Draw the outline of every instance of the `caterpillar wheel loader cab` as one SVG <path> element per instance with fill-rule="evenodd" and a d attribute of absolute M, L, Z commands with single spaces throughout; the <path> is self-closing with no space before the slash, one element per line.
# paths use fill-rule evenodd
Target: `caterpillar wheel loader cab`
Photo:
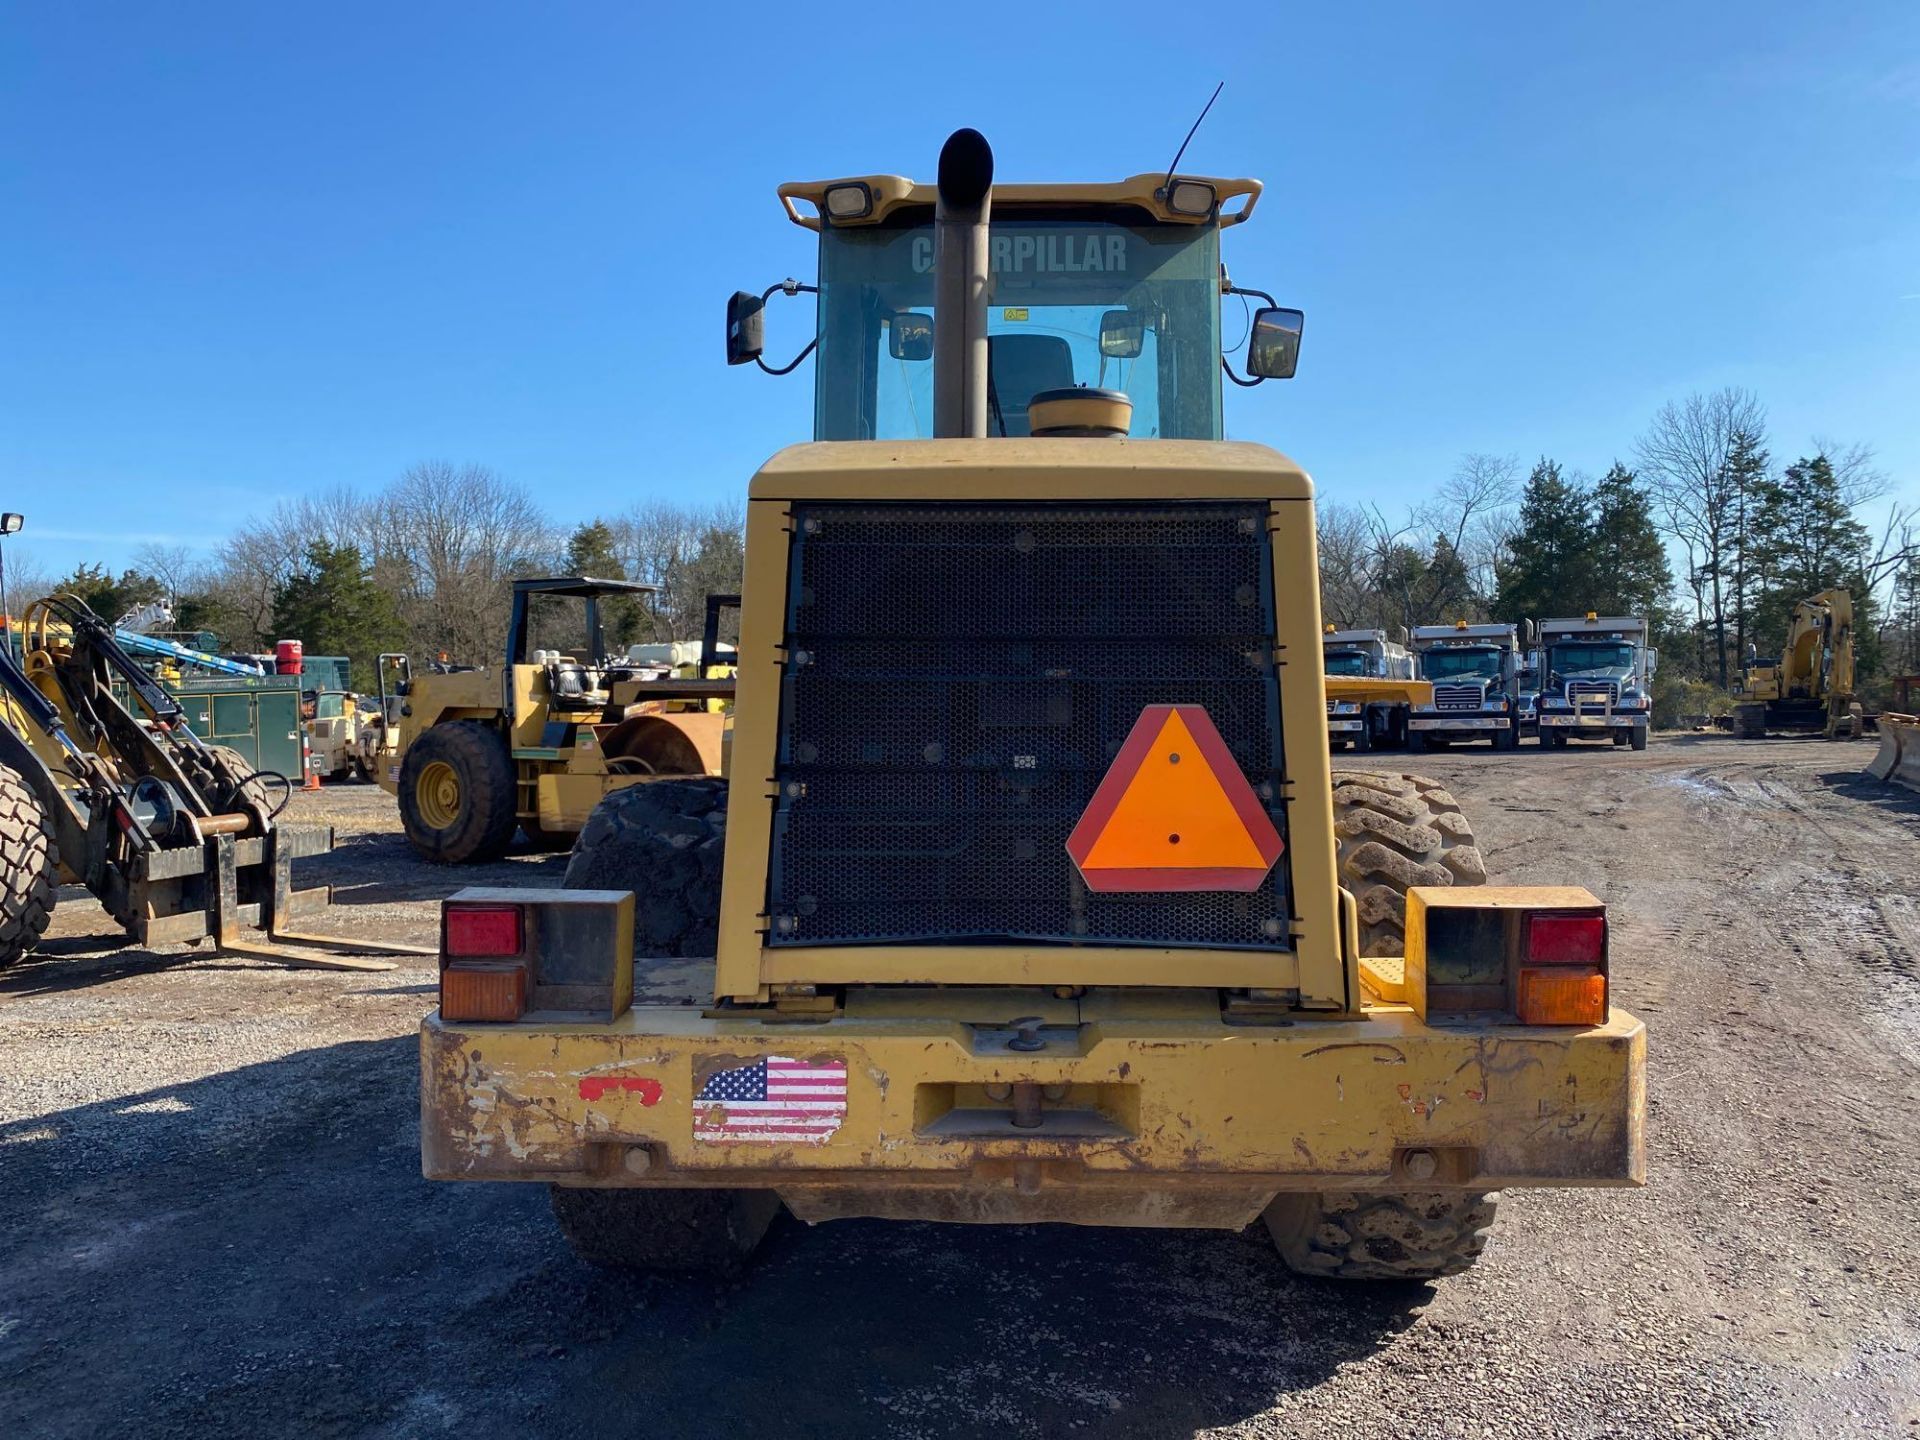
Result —
<path fill-rule="evenodd" d="M 1317 1275 L 1406 1278 L 1452 1274 L 1479 1255 L 1500 1186 L 1639 1184 L 1644 1174 L 1642 1026 L 1607 1003 L 1606 913 L 1585 890 L 1490 888 L 1466 821 L 1443 787 L 1418 777 L 1329 770 L 1311 483 L 1278 451 L 1221 439 L 1220 236 L 1249 215 L 1256 182 L 1153 175 L 1108 185 L 993 185 L 986 141 L 966 130 L 947 142 L 936 186 L 884 175 L 782 187 L 783 202 L 820 245 L 815 440 L 777 453 L 751 481 L 731 782 L 673 781 L 608 796 L 579 838 L 562 891 L 470 889 L 444 902 L 440 1004 L 421 1029 L 423 1169 L 434 1179 L 544 1182 L 575 1249 L 594 1261 L 661 1268 L 739 1264 L 782 1207 L 809 1223 L 847 1217 L 1240 1228 L 1263 1217 L 1288 1263 Z M 1300 317 L 1266 305 L 1254 320 L 1253 375 L 1291 373 Z M 758 358 L 758 296 L 729 306 L 729 358 Z"/>
<path fill-rule="evenodd" d="M 601 798 L 615 790 L 667 777 L 720 776 L 727 715 L 709 704 L 732 699 L 733 683 L 729 678 L 685 677 L 608 652 L 601 612 L 602 601 L 642 599 L 656 588 L 632 582 L 574 576 L 515 580 L 504 662 L 497 670 L 439 668 L 416 677 L 408 666 L 392 671 L 381 657 L 382 711 L 386 714 L 389 677 L 399 698 L 398 721 L 384 742 L 380 784 L 397 796 L 405 834 L 423 857 L 442 863 L 485 862 L 505 854 L 517 827 L 536 848 L 567 848 Z M 548 646 L 560 602 L 576 602 L 583 633 Z"/>
<path fill-rule="evenodd" d="M 1778 662 L 1762 665 L 1749 662 L 1739 682 L 1733 716 L 1735 734 L 1742 738 L 1764 738 L 1771 730 L 1793 734 L 1822 734 L 1827 738 L 1856 737 L 1863 733 L 1863 712 L 1855 697 L 1854 615 L 1851 594 L 1847 589 L 1831 589 L 1799 601 L 1789 616 L 1787 636 Z"/>

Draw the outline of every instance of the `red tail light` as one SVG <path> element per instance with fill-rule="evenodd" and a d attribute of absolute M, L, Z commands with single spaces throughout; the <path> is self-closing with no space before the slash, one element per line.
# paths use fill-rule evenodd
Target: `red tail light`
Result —
<path fill-rule="evenodd" d="M 1602 965 L 1605 956 L 1606 924 L 1604 914 L 1534 914 L 1529 917 L 1527 943 L 1527 963 L 1539 965 Z"/>
<path fill-rule="evenodd" d="M 522 909 L 515 905 L 449 905 L 444 908 L 443 952 L 447 958 L 507 958 L 520 956 L 523 949 Z"/>

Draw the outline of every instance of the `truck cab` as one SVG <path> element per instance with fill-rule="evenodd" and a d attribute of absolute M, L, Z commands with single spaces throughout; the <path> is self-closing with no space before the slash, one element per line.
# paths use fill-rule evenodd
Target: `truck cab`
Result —
<path fill-rule="evenodd" d="M 1404 646 L 1391 640 L 1384 629 L 1338 629 L 1328 625 L 1323 641 L 1323 665 L 1326 677 L 1329 742 L 1337 750 L 1350 745 L 1363 752 L 1379 748 L 1403 749 L 1407 742 L 1407 723 L 1416 700 L 1426 698 L 1431 691 L 1415 680 L 1413 655 Z"/>
<path fill-rule="evenodd" d="M 1409 725 L 1411 747 L 1418 751 L 1459 742 L 1487 739 L 1495 750 L 1515 750 L 1520 735 L 1519 674 L 1521 667 L 1517 628 L 1512 624 L 1460 622 L 1449 625 L 1416 626 L 1412 633 L 1412 645 L 1419 676 L 1433 686 L 1432 699 L 1414 706 Z"/>
<path fill-rule="evenodd" d="M 1600 739 L 1641 751 L 1646 748 L 1651 707 L 1651 685 L 1658 654 L 1647 645 L 1648 623 L 1639 617 L 1602 616 L 1590 611 L 1584 616 L 1540 621 L 1541 685 L 1537 718 L 1541 744 L 1561 749 L 1572 739 Z"/>

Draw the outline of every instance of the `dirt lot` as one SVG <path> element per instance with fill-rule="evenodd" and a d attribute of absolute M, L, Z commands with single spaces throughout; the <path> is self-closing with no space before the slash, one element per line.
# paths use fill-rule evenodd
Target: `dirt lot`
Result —
<path fill-rule="evenodd" d="M 1613 907 L 1616 995 L 1651 1027 L 1651 1185 L 1642 1192 L 1511 1193 L 1482 1266 L 1441 1286 L 1355 1290 L 1293 1280 L 1252 1235 L 784 1223 L 746 1284 L 605 1278 L 571 1260 L 535 1187 L 426 1185 L 417 1175 L 413 1031 L 431 993 L 426 965 L 373 976 L 280 971 L 234 961 L 113 948 L 100 909 L 76 891 L 42 953 L 0 979 L 0 1436 L 43 1436 L 788 1435 L 1719 1435 L 1920 1436 L 1920 842 L 1920 800 L 1858 782 L 1866 745 L 1679 738 L 1630 752 L 1461 752 L 1425 757 L 1475 817 L 1496 880 L 1585 882 Z M 329 926 L 431 938 L 435 899 L 464 883 L 558 883 L 564 857 L 517 857 L 482 871 L 436 872 L 413 861 L 381 793 L 348 787 L 300 799 L 300 819 L 331 819 L 343 842 L 316 874 L 340 887 Z"/>

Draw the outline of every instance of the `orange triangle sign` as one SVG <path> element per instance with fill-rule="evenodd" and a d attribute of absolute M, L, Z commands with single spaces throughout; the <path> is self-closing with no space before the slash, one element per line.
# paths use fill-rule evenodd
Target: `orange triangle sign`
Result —
<path fill-rule="evenodd" d="M 1070 836 L 1066 848 L 1094 892 L 1251 891 L 1261 887 L 1283 849 L 1283 841 L 1203 706 L 1159 705 L 1144 709 Z"/>

